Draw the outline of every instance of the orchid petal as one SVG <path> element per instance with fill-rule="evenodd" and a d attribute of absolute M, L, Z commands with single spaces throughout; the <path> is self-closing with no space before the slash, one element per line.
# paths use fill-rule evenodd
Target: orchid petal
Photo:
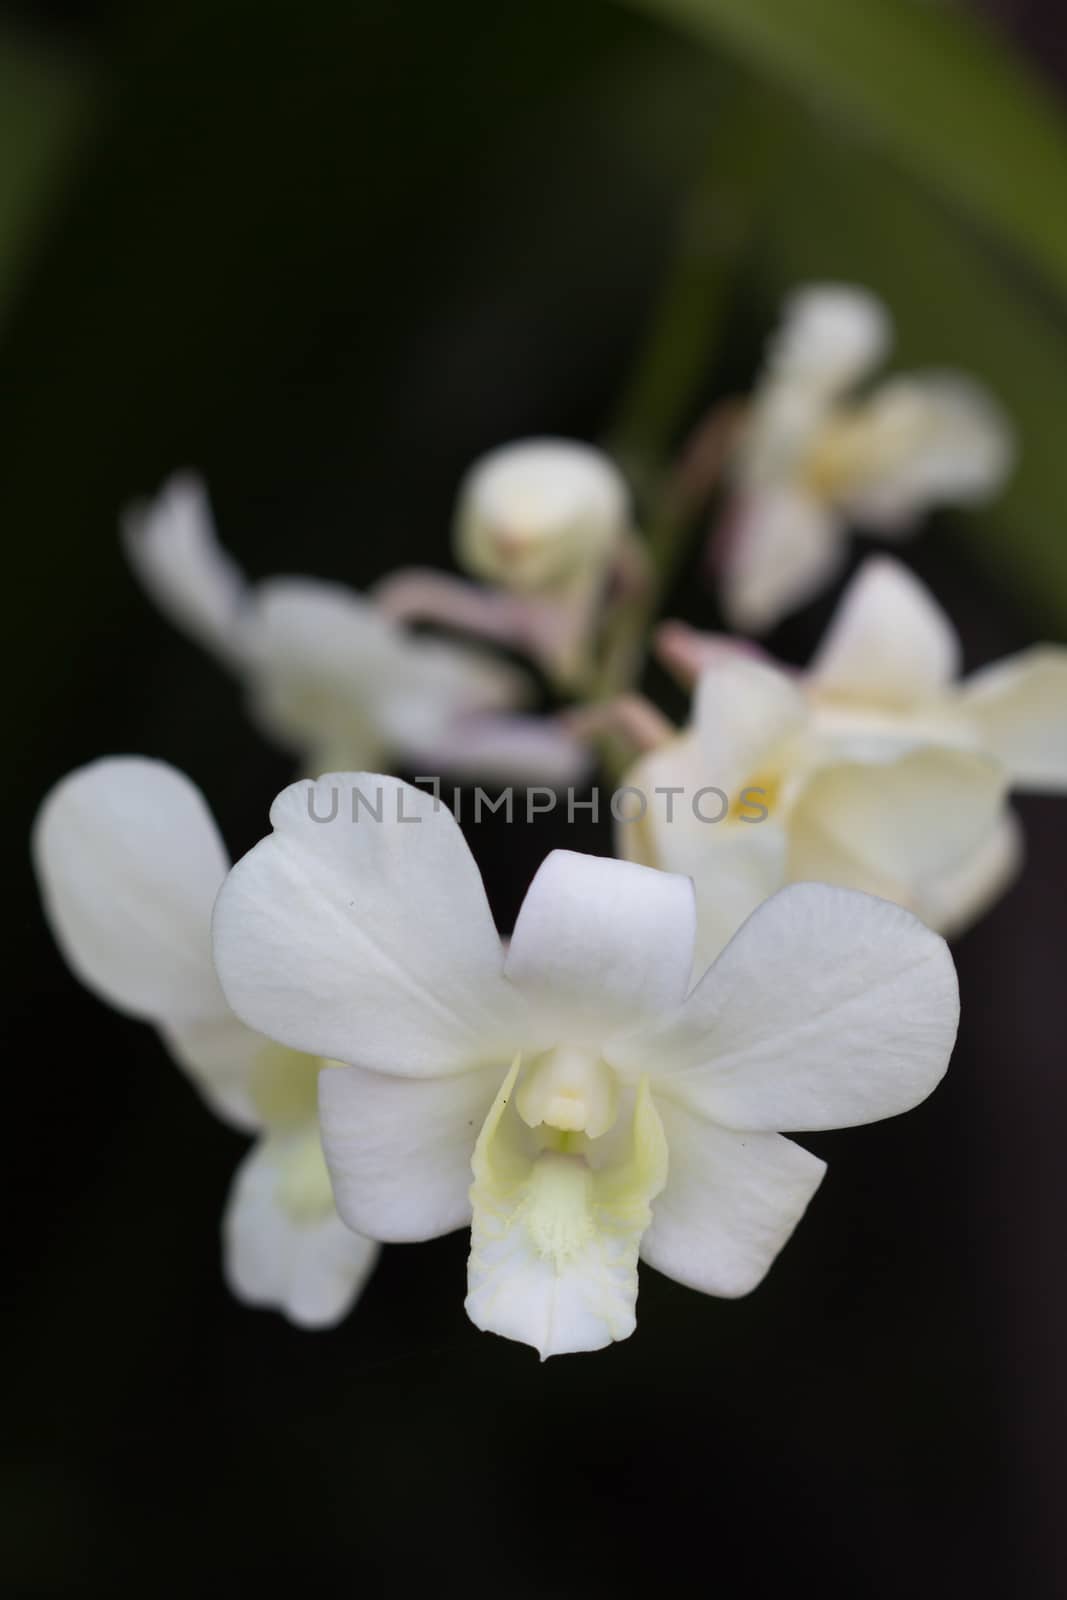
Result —
<path fill-rule="evenodd" d="M 503 977 L 503 954 L 476 864 L 453 817 L 436 798 L 388 776 L 339 773 L 291 785 L 270 809 L 273 832 L 237 864 L 222 890 L 215 914 L 215 953 L 219 974 L 232 1008 L 252 1027 L 300 1051 L 403 1076 L 438 1075 L 509 1059 L 515 1047 L 521 1002 Z"/>
<path fill-rule="evenodd" d="M 211 962 L 210 917 L 228 862 L 222 840 L 200 791 L 184 775 L 164 763 L 135 757 L 98 760 L 65 776 L 52 790 L 40 808 L 33 831 L 33 855 L 48 920 L 67 963 L 83 983 L 121 1012 L 160 1024 L 224 1017 L 227 1011 Z"/>
<path fill-rule="evenodd" d="M 648 1032 L 611 1047 L 608 1060 L 624 1070 L 652 1072 L 656 1099 L 669 1098 L 725 1127 L 766 1132 L 844 1127 L 898 1114 L 924 1100 L 944 1074 L 955 1037 L 959 1010 L 955 970 L 945 942 L 900 906 L 823 884 L 800 884 L 782 890 L 752 914 L 675 1015 Z"/>
<path fill-rule="evenodd" d="M 871 557 L 862 565 L 843 595 L 810 668 L 807 679 L 819 690 L 855 700 L 868 700 L 879 704 L 903 708 L 944 691 L 958 673 L 961 654 L 959 640 L 949 619 L 925 586 L 901 564 L 888 558 Z"/>
<path fill-rule="evenodd" d="M 753 801 L 767 808 L 764 817 L 752 821 L 723 812 L 722 797 L 706 793 L 709 777 L 694 734 L 687 733 L 641 759 L 627 777 L 627 783 L 649 797 L 650 811 L 640 823 L 618 823 L 615 832 L 617 853 L 630 860 L 693 878 L 698 922 L 693 968 L 700 976 L 753 910 L 787 882 L 788 834 L 769 793 L 757 784 L 732 793 L 722 790 L 732 810 L 744 793 L 750 798 L 742 816 L 756 818 Z"/>
<path fill-rule="evenodd" d="M 987 392 L 961 375 L 950 373 L 922 373 L 887 381 L 863 406 L 850 426 L 850 465 L 838 490 L 839 502 L 849 518 L 886 533 L 903 529 L 930 507 L 943 504 L 973 504 L 987 499 L 1003 482 L 1012 467 L 1015 451 L 1011 429 L 1003 412 Z"/>
<path fill-rule="evenodd" d="M 454 737 L 461 742 L 463 725 L 470 719 L 492 719 L 482 742 L 483 752 L 490 754 L 492 732 L 506 732 L 508 724 L 503 714 L 531 700 L 531 684 L 526 674 L 480 648 L 447 640 L 413 637 L 407 640 L 404 661 L 383 686 L 379 713 L 382 727 L 392 746 L 417 758 L 432 771 L 445 771 Z M 464 760 L 461 748 L 458 765 Z"/>
<path fill-rule="evenodd" d="M 382 687 L 404 663 L 403 643 L 396 629 L 366 599 L 339 585 L 309 579 L 279 578 L 257 585 L 249 625 L 250 652 L 249 675 L 250 711 L 265 735 L 299 755 L 313 772 L 344 767 L 350 769 L 380 764 L 386 745 L 377 709 Z"/>
<path fill-rule="evenodd" d="M 240 664 L 244 657 L 243 614 L 249 590 L 243 573 L 219 545 L 206 489 L 200 477 L 187 473 L 172 476 L 152 501 L 129 508 L 122 519 L 123 544 L 132 569 L 157 606 L 174 624 L 228 664 Z"/>
<path fill-rule="evenodd" d="M 720 594 L 723 610 L 732 627 L 759 634 L 771 628 L 782 617 L 813 599 L 830 584 L 845 562 L 846 548 L 840 519 L 815 496 L 791 487 L 768 484 L 745 489 L 727 514 L 730 519 L 718 537 Z"/>
<path fill-rule="evenodd" d="M 470 1222 L 471 1158 L 477 1136 L 504 1076 L 503 1064 L 433 1080 L 388 1076 L 354 1067 L 334 1067 L 322 1072 L 319 1083 L 320 1111 L 323 1145 L 339 1213 L 351 1227 L 385 1241 L 405 1242 L 436 1237 Z"/>
<path fill-rule="evenodd" d="M 509 947 L 504 971 L 530 1004 L 546 1043 L 600 1041 L 605 1033 L 633 1027 L 682 1001 L 689 982 L 695 933 L 693 884 L 686 878 L 654 871 L 633 863 L 556 850 L 540 866 L 521 907 Z"/>
<path fill-rule="evenodd" d="M 962 709 L 977 723 L 983 748 L 1005 765 L 1015 785 L 1028 790 L 1055 792 L 1067 791 L 1067 648 L 1040 645 L 977 672 L 965 682 L 960 700 Z"/>
<path fill-rule="evenodd" d="M 290 1321 L 305 1328 L 327 1328 L 341 1320 L 355 1303 L 379 1256 L 379 1245 L 347 1229 L 333 1207 L 329 1182 L 313 1124 L 305 1133 L 268 1139 L 256 1144 L 237 1169 L 223 1222 L 225 1276 L 233 1294 L 248 1305 L 282 1312 Z"/>
<path fill-rule="evenodd" d="M 725 792 L 732 802 L 744 784 L 755 782 L 787 741 L 804 728 L 809 716 L 808 704 L 799 686 L 783 669 L 750 655 L 739 654 L 726 657 L 705 669 L 698 683 L 693 712 L 697 767 L 693 775 Z"/>
<path fill-rule="evenodd" d="M 790 879 L 826 882 L 881 895 L 917 909 L 924 882 L 959 868 L 989 838 L 1001 814 L 1006 790 L 1005 774 L 999 766 L 981 755 L 933 746 L 915 749 L 885 764 L 843 762 L 823 769 L 808 782 L 791 816 L 789 871 Z"/>
<path fill-rule="evenodd" d="M 949 939 L 962 934 L 1007 892 L 1021 870 L 1025 853 L 1022 828 L 1011 809 L 1004 812 L 988 835 L 963 862 L 950 871 L 924 880 L 920 888 L 914 908 L 926 924 Z"/>
<path fill-rule="evenodd" d="M 867 290 L 848 284 L 812 284 L 796 290 L 786 298 L 782 322 L 771 342 L 768 354 L 769 382 L 786 382 L 814 390 L 828 397 L 840 395 L 873 371 L 888 351 L 892 332 L 889 316 L 883 303 Z"/>
<path fill-rule="evenodd" d="M 795 1228 L 825 1173 L 825 1163 L 780 1134 L 741 1133 L 723 1128 L 664 1097 L 656 1100 L 669 1151 L 669 1177 L 665 1188 L 654 1203 L 652 1224 L 642 1241 L 641 1258 L 666 1275 L 701 1292 L 728 1297 L 744 1296 L 758 1285 Z"/>

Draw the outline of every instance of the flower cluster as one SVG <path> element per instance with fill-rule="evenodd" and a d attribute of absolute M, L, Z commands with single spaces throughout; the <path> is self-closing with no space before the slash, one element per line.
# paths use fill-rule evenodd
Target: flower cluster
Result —
<path fill-rule="evenodd" d="M 950 622 L 918 579 L 891 558 L 870 557 L 849 584 L 811 666 L 800 675 L 731 641 L 669 624 L 659 634 L 660 655 L 695 691 L 692 725 L 642 757 L 628 781 L 651 788 L 725 780 L 727 789 L 759 785 L 772 800 L 768 826 L 753 829 L 741 810 L 715 830 L 697 826 L 683 807 L 668 822 L 650 813 L 646 827 L 618 830 L 620 849 L 650 864 L 691 874 L 698 888 L 703 951 L 714 954 L 755 906 L 787 882 L 817 880 L 861 889 L 905 905 L 946 935 L 963 931 L 1008 887 L 1022 859 L 1020 830 L 1004 799 L 1009 788 L 1067 793 L 1067 649 L 1044 647 L 1028 650 L 959 681 L 960 645 Z"/>
<path fill-rule="evenodd" d="M 1067 791 L 1067 649 L 1044 645 L 960 678 L 960 646 L 949 619 L 911 572 L 887 556 L 869 556 L 847 587 L 810 666 L 800 672 L 744 640 L 662 621 L 655 629 L 663 540 L 646 539 L 620 467 L 598 448 L 560 438 L 508 444 L 475 464 L 458 487 L 455 556 L 470 577 L 424 569 L 394 572 L 365 596 L 332 582 L 292 577 L 250 582 L 220 545 L 201 482 L 189 474 L 123 516 L 128 561 L 158 607 L 239 682 L 256 725 L 296 761 L 301 775 L 270 807 L 271 832 L 232 868 L 199 789 L 164 762 L 137 757 L 102 759 L 61 779 L 40 806 L 32 852 L 48 922 L 71 970 L 105 1002 L 151 1025 L 215 1113 L 256 1140 L 238 1168 L 223 1218 L 224 1274 L 240 1299 L 307 1326 L 329 1326 L 349 1311 L 371 1273 L 380 1246 L 471 1228 L 466 1308 L 476 1326 L 535 1347 L 542 1356 L 602 1348 L 635 1330 L 639 1261 L 705 1294 L 741 1296 L 755 1289 L 820 1184 L 825 1163 L 789 1136 L 894 1116 L 937 1086 L 953 1048 L 959 1012 L 954 965 L 945 942 L 994 904 L 1021 858 L 1020 828 L 1007 802 L 1011 789 Z M 918 374 L 857 394 L 890 337 L 885 310 L 868 293 L 818 286 L 795 294 L 746 406 L 732 411 L 722 521 L 711 554 L 727 619 L 752 630 L 767 626 L 833 579 L 851 524 L 897 537 L 937 503 L 969 503 L 1003 480 L 1013 443 L 995 404 L 953 375 Z M 616 820 L 615 857 L 552 851 L 537 872 L 504 940 L 440 778 L 534 784 L 550 796 L 592 772 L 598 756 L 621 783 L 610 811 Z M 693 697 L 685 728 L 639 694 L 640 649 L 647 641 Z M 615 805 L 628 789 L 664 804 L 632 817 Z M 673 474 L 693 485 L 692 448 Z M 710 792 L 722 808 L 710 818 L 698 802 Z"/>

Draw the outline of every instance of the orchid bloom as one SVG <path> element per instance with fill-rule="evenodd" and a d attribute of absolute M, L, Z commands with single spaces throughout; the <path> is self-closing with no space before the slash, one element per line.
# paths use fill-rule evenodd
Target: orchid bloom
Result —
<path fill-rule="evenodd" d="M 731 500 L 712 547 L 723 607 L 731 626 L 759 633 L 827 587 L 844 563 L 850 524 L 891 539 L 905 536 L 927 510 L 940 505 L 968 505 L 988 499 L 1010 471 L 1015 449 L 1007 421 L 990 395 L 962 374 L 932 370 L 891 378 L 859 398 L 853 392 L 885 356 L 892 335 L 887 311 L 875 297 L 856 287 L 825 285 L 805 288 L 787 298 L 782 325 L 770 345 L 766 367 L 743 424 L 733 464 Z"/>
<path fill-rule="evenodd" d="M 223 1219 L 224 1273 L 234 1295 L 250 1305 L 275 1309 L 303 1327 L 326 1327 L 338 1322 L 356 1300 L 377 1258 L 378 1246 L 346 1228 L 336 1214 L 317 1127 L 316 1084 L 322 1061 L 280 1046 L 245 1026 L 230 1012 L 213 969 L 210 933 L 212 906 L 230 865 L 217 829 L 199 789 L 169 765 L 137 757 L 99 760 L 64 777 L 45 798 L 34 826 L 33 853 L 44 906 L 54 936 L 70 968 L 90 990 L 121 1012 L 155 1025 L 166 1047 L 221 1119 L 257 1139 L 237 1169 Z"/>
<path fill-rule="evenodd" d="M 580 688 L 594 667 L 598 629 L 608 591 L 635 591 L 647 581 L 647 558 L 633 528 L 629 490 L 617 467 L 603 452 L 581 442 L 558 438 L 537 438 L 508 443 L 475 462 L 460 485 L 455 522 L 455 544 L 458 563 L 488 585 L 482 588 L 437 572 L 403 572 L 385 581 L 378 594 L 387 612 L 403 620 L 431 620 L 457 626 L 493 640 L 506 641 L 535 660 L 558 688 L 568 692 Z"/>
<path fill-rule="evenodd" d="M 309 578 L 281 577 L 250 584 L 219 544 L 205 490 L 198 478 L 184 473 L 170 479 L 152 503 L 130 510 L 124 520 L 124 541 L 132 567 L 162 611 L 235 673 L 246 687 L 252 715 L 267 736 L 298 756 L 305 771 L 318 772 L 339 765 L 383 764 L 394 756 L 438 774 L 565 782 L 587 765 L 586 751 L 552 719 L 516 715 L 530 688 L 523 674 L 473 646 L 412 634 L 375 602 L 343 586 Z"/>
<path fill-rule="evenodd" d="M 779 1133 L 865 1123 L 914 1107 L 943 1076 L 959 1017 L 955 972 L 944 942 L 898 906 L 824 885 L 794 886 L 763 905 L 694 987 L 695 900 L 689 880 L 625 862 L 554 851 L 535 876 L 506 949 L 496 931 L 478 870 L 453 816 L 424 792 L 375 774 L 337 774 L 286 788 L 270 811 L 274 831 L 234 867 L 216 905 L 215 963 L 230 1004 L 244 1020 L 290 1047 L 342 1061 L 320 1078 L 320 1120 L 339 1213 L 351 1226 L 391 1241 L 423 1240 L 472 1224 L 466 1309 L 477 1327 L 532 1345 L 542 1356 L 602 1348 L 634 1331 L 638 1257 L 701 1292 L 737 1297 L 755 1288 L 795 1226 L 823 1176 L 824 1163 Z"/>
<path fill-rule="evenodd" d="M 695 634 L 675 623 L 661 634 L 661 653 L 682 677 L 699 677 L 692 728 L 642 759 L 628 781 L 651 792 L 672 782 L 692 793 L 712 783 L 736 798 L 750 785 L 769 814 L 753 826 L 754 807 L 737 806 L 719 825 L 707 826 L 686 803 L 675 805 L 671 821 L 653 808 L 639 827 L 619 825 L 620 847 L 638 860 L 694 875 L 708 948 L 716 949 L 753 906 L 787 881 L 817 879 L 877 893 L 907 906 L 944 934 L 962 932 L 1007 888 L 1021 861 L 1020 829 L 1003 800 L 1007 787 L 1067 793 L 1067 649 L 1038 645 L 959 681 L 960 645 L 951 623 L 921 582 L 891 558 L 871 557 L 852 579 L 808 671 L 800 676 L 717 637 Z"/>

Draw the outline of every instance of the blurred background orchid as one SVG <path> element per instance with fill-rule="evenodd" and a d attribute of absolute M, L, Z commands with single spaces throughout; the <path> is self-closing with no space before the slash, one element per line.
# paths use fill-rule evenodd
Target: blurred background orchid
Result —
<path fill-rule="evenodd" d="M 19 870 L 10 1054 L 21 1094 L 11 1151 L 15 1310 L 6 1507 L 11 1592 L 106 1594 L 203 1582 L 406 1583 L 431 1592 L 466 1529 L 521 1597 L 662 1583 L 663 1543 L 627 1530 L 669 1528 L 677 1569 L 768 1598 L 814 1569 L 825 1597 L 1061 1596 L 1067 1581 L 1060 1495 L 1067 1459 L 1060 1353 L 1067 1334 L 1062 1255 L 1066 1106 L 1059 985 L 1064 953 L 1063 648 L 1067 625 L 1067 32 L 1053 0 L 463 0 L 434 4 L 14 0 L 0 6 L 0 510 L 15 564 L 8 629 L 15 757 L 10 830 Z M 211 1248 L 244 1142 L 204 1110 L 139 1015 L 164 1029 L 206 1012 L 191 992 L 164 1010 L 95 977 L 131 1019 L 101 1007 L 58 959 L 25 855 L 33 815 L 63 774 L 109 754 L 165 759 L 207 793 L 232 858 L 264 834 L 269 801 L 300 770 L 363 763 L 477 783 L 577 784 L 579 800 L 523 826 L 491 812 L 463 823 L 504 933 L 552 848 L 612 853 L 612 817 L 588 806 L 594 777 L 677 768 L 705 738 L 724 755 L 735 678 L 774 693 L 748 702 L 736 777 L 772 780 L 781 819 L 763 832 L 731 817 L 714 849 L 738 857 L 738 901 L 790 876 L 787 850 L 827 871 L 826 818 L 860 815 L 825 730 L 848 712 L 848 783 L 879 762 L 904 774 L 836 852 L 954 934 L 964 1022 L 946 1084 L 906 1122 L 803 1138 L 830 1166 L 827 1194 L 755 1297 L 726 1304 L 645 1274 L 639 1335 L 597 1356 L 535 1366 L 466 1324 L 461 1239 L 344 1257 L 326 1322 L 364 1285 L 357 1312 L 335 1331 L 310 1333 L 233 1303 Z M 231 1191 L 230 1280 L 247 1299 L 294 1310 L 293 1285 L 262 1274 L 269 1194 Z M 800 705 L 825 742 L 782 752 L 779 710 Z M 88 878 L 106 863 L 76 816 L 64 850 Z M 619 832 L 618 850 L 650 860 L 685 840 Z M 914 575 L 870 589 L 872 539 Z M 939 828 L 897 828 L 904 791 Z M 265 1154 L 293 1130 L 259 1112 Z M 931 742 L 946 777 L 916 785 Z"/>

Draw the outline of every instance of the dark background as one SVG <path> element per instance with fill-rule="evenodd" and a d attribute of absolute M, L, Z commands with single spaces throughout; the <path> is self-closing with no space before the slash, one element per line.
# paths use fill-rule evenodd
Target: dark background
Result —
<path fill-rule="evenodd" d="M 229 1301 L 218 1274 L 218 1218 L 243 1141 L 208 1117 L 149 1029 L 111 1015 L 66 974 L 40 918 L 24 848 L 36 803 L 63 771 L 105 752 L 165 756 L 202 784 L 236 855 L 254 843 L 289 769 L 245 724 L 235 687 L 151 612 L 122 565 L 114 530 L 119 506 L 187 463 L 207 474 L 225 539 L 253 575 L 295 570 L 362 584 L 410 560 L 447 565 L 451 496 L 466 462 L 499 440 L 543 430 L 599 438 L 611 427 L 674 240 L 679 209 L 736 86 L 732 68 L 606 0 L 416 4 L 191 0 L 191 4 L 0 6 L 0 21 L 33 92 L 0 177 L 41 161 L 43 199 L 23 208 L 16 263 L 0 235 L 0 524 L 5 539 L 12 957 L 4 1061 L 15 1094 L 4 1147 L 12 1273 L 2 1514 L 7 1582 L 16 1595 L 170 1593 L 214 1585 L 503 1589 L 514 1597 L 675 1589 L 757 1598 L 809 1587 L 825 1597 L 1060 1596 L 1064 1590 L 1064 1136 L 1064 802 L 1024 802 L 1031 860 L 1021 884 L 956 948 L 965 1010 L 953 1069 L 933 1100 L 905 1119 L 814 1141 L 832 1168 L 809 1216 L 761 1289 L 737 1304 L 704 1299 L 644 1269 L 637 1335 L 600 1355 L 552 1360 L 474 1331 L 463 1315 L 465 1237 L 387 1251 L 358 1309 L 336 1332 L 307 1334 Z M 910 555 L 958 621 L 972 666 L 1043 636 L 1064 638 L 1062 615 L 993 559 L 995 532 L 974 543 L 962 521 L 943 516 Z M 741 263 L 685 413 L 750 381 L 784 271 L 773 251 Z M 470 835 L 506 928 L 542 855 L 557 843 L 608 851 L 610 837 L 548 818 L 528 829 L 485 822 Z M 802 271 L 845 277 L 868 261 L 847 213 L 803 241 Z M 1055 6 L 997 7 L 1051 79 L 1066 58 Z M 922 301 L 940 326 L 935 287 L 894 260 L 867 277 L 899 308 Z M 828 615 L 830 597 L 779 630 L 779 653 L 803 662 Z M 714 625 L 695 556 L 672 609 Z M 848 140 L 816 129 L 824 174 L 851 158 Z M 949 317 L 934 360 L 967 358 Z M 902 325 L 902 351 L 925 357 L 919 316 Z M 794 114 L 767 88 L 767 120 Z M 39 158 L 45 111 L 60 131 Z"/>

